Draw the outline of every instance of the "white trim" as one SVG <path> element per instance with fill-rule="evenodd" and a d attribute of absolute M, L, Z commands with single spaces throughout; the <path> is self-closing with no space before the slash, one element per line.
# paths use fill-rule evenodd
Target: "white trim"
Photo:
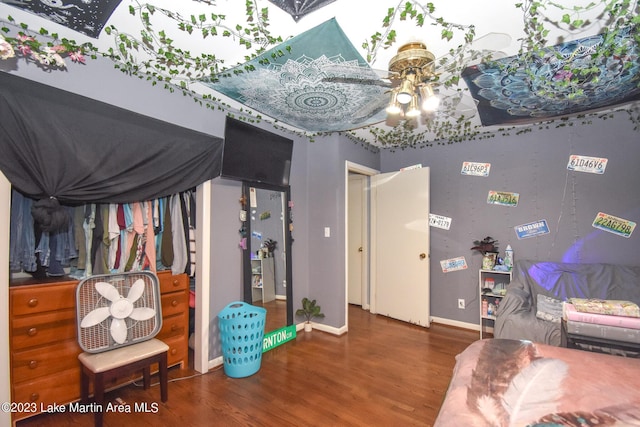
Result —
<path fill-rule="evenodd" d="M 222 356 L 220 356 L 208 362 L 208 369 L 211 370 L 223 365 L 224 360 Z"/>
<path fill-rule="evenodd" d="M 343 333 L 348 331 L 348 306 L 349 308 L 348 295 L 349 269 L 348 255 L 349 251 L 348 245 L 349 225 L 349 199 L 349 184 L 348 180 L 350 172 L 371 176 L 380 173 L 380 171 L 349 161 L 345 161 L 344 190 L 344 197 L 345 215 L 344 219 L 345 223 L 344 245 L 345 251 L 344 250 L 345 257 L 344 261 L 345 269 L 345 275 L 344 279 L 345 287 L 345 325 L 340 330 L 344 329 Z M 372 266 L 367 267 L 367 276 Z M 366 235 L 367 241 L 369 236 Z M 370 199 L 366 200 L 370 203 Z M 368 303 L 366 308 L 369 308 Z M 363 305 L 365 302 L 363 299 Z"/>
<path fill-rule="evenodd" d="M 457 327 L 459 328 L 477 331 L 480 332 L 480 327 L 476 324 L 458 321 L 439 317 L 431 317 L 431 321 L 434 323 Z"/>
<path fill-rule="evenodd" d="M 212 185 L 210 180 L 198 186 L 196 193 L 197 200 L 196 205 L 196 221 L 198 229 L 196 231 L 196 261 L 195 330 L 194 369 L 199 372 L 204 373 L 210 369 L 209 352 L 209 334 L 211 274 L 211 231 L 212 215 L 211 211 Z"/>
<path fill-rule="evenodd" d="M 3 242 L 0 246 L 0 276 L 2 279 L 0 282 L 0 343 L 3 343 L 0 353 L 0 377 L 5 378 L 0 387 L 0 401 L 5 402 L 11 402 L 11 387 L 10 357 L 9 350 L 10 346 L 9 335 L 9 285 L 8 281 L 10 276 L 9 267 L 9 248 L 10 224 L 11 200 L 11 184 L 4 175 L 0 171 L 0 200 L 4 201 L 0 205 L 0 228 L 5 230 Z M 0 425 L 11 426 L 11 411 L 0 411 Z"/>
<path fill-rule="evenodd" d="M 345 334 L 348 330 L 346 325 L 342 327 L 338 328 L 315 322 L 311 322 L 313 330 L 316 330 L 339 336 Z M 296 325 L 296 331 L 297 335 L 302 330 L 304 334 L 304 323 L 307 322 L 303 322 Z"/>

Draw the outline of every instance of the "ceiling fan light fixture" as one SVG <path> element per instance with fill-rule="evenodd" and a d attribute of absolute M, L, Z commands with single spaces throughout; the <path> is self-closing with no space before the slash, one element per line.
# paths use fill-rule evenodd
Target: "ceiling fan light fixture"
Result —
<path fill-rule="evenodd" d="M 420 116 L 421 112 L 419 108 L 418 107 L 418 99 L 417 95 L 413 95 L 408 109 L 405 115 L 409 118 L 415 118 Z"/>
<path fill-rule="evenodd" d="M 410 103 L 412 99 L 414 92 L 414 86 L 412 81 L 408 79 L 404 79 L 401 84 L 397 96 L 397 101 L 401 104 L 405 105 Z"/>
<path fill-rule="evenodd" d="M 422 103 L 422 109 L 427 112 L 433 112 L 437 110 L 439 106 L 440 102 L 439 98 L 435 93 L 433 89 L 430 84 L 426 84 L 420 88 L 420 91 Z"/>
<path fill-rule="evenodd" d="M 392 115 L 398 115 L 402 113 L 403 111 L 401 104 L 399 103 L 397 99 L 398 95 L 397 91 L 393 91 L 392 93 L 391 100 L 390 104 L 387 106 L 386 110 L 387 114 Z"/>

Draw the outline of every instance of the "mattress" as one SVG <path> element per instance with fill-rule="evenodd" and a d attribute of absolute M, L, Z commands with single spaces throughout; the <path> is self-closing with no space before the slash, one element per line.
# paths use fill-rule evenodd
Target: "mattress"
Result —
<path fill-rule="evenodd" d="M 503 339 L 488 339 L 475 342 L 457 356 L 452 378 L 434 427 L 484 426 L 540 426 L 640 426 L 640 389 L 637 384 L 640 377 L 640 360 L 558 347 L 526 341 Z"/>

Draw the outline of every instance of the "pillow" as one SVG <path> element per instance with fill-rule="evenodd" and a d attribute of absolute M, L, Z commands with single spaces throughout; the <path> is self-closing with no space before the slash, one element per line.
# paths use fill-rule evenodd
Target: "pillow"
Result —
<path fill-rule="evenodd" d="M 586 299 L 582 298 L 571 298 L 571 301 L 577 311 L 581 312 L 630 317 L 640 317 L 640 309 L 637 304 L 629 301 L 617 300 Z"/>
<path fill-rule="evenodd" d="M 562 316 L 562 301 L 557 299 L 540 294 L 537 294 L 537 308 L 536 317 L 542 320 L 549 321 L 555 323 L 560 323 Z"/>

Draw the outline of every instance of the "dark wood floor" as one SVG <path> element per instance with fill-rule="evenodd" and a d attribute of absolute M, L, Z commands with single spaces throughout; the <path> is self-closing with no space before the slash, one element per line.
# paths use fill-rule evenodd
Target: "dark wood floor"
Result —
<path fill-rule="evenodd" d="M 456 355 L 480 336 L 477 332 L 434 324 L 427 329 L 371 314 L 356 307 L 349 307 L 350 330 L 347 334 L 336 336 L 318 331 L 299 333 L 296 339 L 264 354 L 260 370 L 253 376 L 236 379 L 225 376 L 222 367 L 201 375 L 189 370 L 171 369 L 168 401 L 164 404 L 160 403 L 158 386 L 146 391 L 133 384 L 108 393 L 105 400 L 113 402 L 122 401 L 133 409 L 135 403 L 146 403 L 152 408 L 157 405 L 157 413 L 105 414 L 105 426 L 311 426 L 428 426 L 433 424 L 449 382 Z M 65 413 L 41 415 L 19 422 L 17 427 L 92 426 L 92 414 Z"/>

